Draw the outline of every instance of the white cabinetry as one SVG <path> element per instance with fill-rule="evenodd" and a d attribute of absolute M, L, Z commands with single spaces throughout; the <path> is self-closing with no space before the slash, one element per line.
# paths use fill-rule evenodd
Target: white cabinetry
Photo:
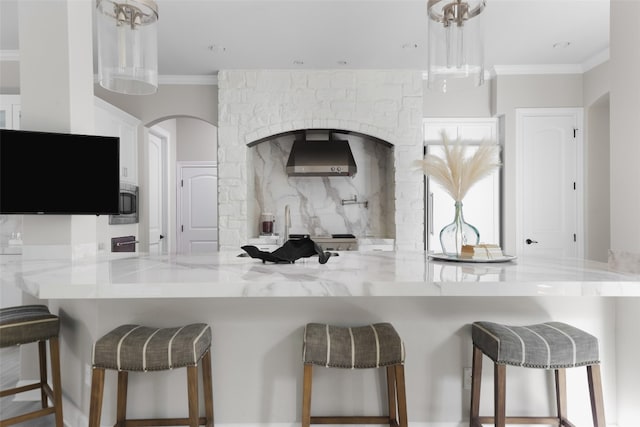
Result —
<path fill-rule="evenodd" d="M 0 95 L 0 128 L 9 129 L 20 129 L 20 95 Z"/>
<path fill-rule="evenodd" d="M 0 215 L 0 255 L 7 254 L 22 254 L 22 243 L 23 215 Z M 0 129 L 20 129 L 20 95 L 0 95 Z M 1 298 L 3 307 L 10 305 L 18 305 L 22 300 L 20 291 L 11 286 L 7 287 L 3 286 Z M 12 301 L 16 304 L 4 304 Z"/>
<path fill-rule="evenodd" d="M 104 101 L 99 98 L 95 98 L 95 132 L 97 135 L 112 136 L 116 136 L 120 138 L 120 177 L 121 181 L 137 185 L 138 181 L 137 169 L 137 164 L 138 158 L 137 154 L 138 150 L 137 138 L 140 121 L 136 118 Z"/>
<path fill-rule="evenodd" d="M 485 243 L 493 243 L 500 244 L 500 171 L 496 170 L 489 176 L 481 180 L 470 189 L 463 201 L 463 212 L 465 220 L 476 227 L 480 234 L 480 242 Z M 498 124 L 496 118 L 448 118 L 444 119 L 424 119 L 424 127 L 425 147 L 428 152 L 438 154 L 443 153 L 442 140 L 442 131 L 445 131 L 450 141 L 454 141 L 458 138 L 472 146 L 476 146 L 484 140 L 490 140 L 498 144 L 498 137 L 497 132 Z M 439 237 L 440 230 L 453 220 L 455 212 L 454 201 L 444 190 L 441 186 L 431 180 L 427 180 L 426 193 L 426 199 L 427 203 L 425 235 L 428 250 L 434 252 L 442 252 Z"/>

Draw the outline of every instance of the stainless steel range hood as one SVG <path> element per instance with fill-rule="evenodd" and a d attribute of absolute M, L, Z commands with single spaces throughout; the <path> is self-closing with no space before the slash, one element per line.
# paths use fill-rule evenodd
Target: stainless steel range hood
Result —
<path fill-rule="evenodd" d="M 293 144 L 286 167 L 286 171 L 289 176 L 352 176 L 356 174 L 357 168 L 355 161 L 348 142 L 344 140 L 335 140 L 331 139 L 322 141 L 312 140 L 296 140 Z"/>

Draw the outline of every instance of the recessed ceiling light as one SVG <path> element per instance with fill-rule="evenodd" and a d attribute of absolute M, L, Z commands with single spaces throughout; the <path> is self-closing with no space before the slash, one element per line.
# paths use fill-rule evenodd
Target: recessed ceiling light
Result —
<path fill-rule="evenodd" d="M 570 46 L 571 44 L 571 42 L 567 41 L 563 42 L 557 42 L 553 44 L 553 48 L 566 48 Z"/>
<path fill-rule="evenodd" d="M 226 47 L 223 46 L 218 44 L 212 44 L 207 47 L 208 49 L 209 50 L 214 53 L 223 53 L 226 51 Z"/>

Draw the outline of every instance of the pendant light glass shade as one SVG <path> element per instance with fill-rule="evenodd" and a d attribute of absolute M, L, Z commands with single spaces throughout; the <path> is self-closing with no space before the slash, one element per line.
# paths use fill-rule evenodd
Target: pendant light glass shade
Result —
<path fill-rule="evenodd" d="M 157 43 L 158 9 L 156 3 L 151 0 L 97 0 L 97 11 L 96 15 L 98 55 L 98 72 L 99 82 L 102 87 L 115 92 L 134 95 L 144 95 L 156 93 L 158 84 L 158 66 Z"/>
<path fill-rule="evenodd" d="M 482 19 L 480 14 L 485 6 L 485 0 L 429 0 L 428 5 L 428 87 L 446 92 L 448 82 L 452 79 L 465 79 L 477 86 L 484 84 L 484 48 Z"/>

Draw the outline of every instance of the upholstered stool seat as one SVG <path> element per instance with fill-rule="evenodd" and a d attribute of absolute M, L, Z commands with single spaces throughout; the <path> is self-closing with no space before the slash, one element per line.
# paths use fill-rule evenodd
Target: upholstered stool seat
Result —
<path fill-rule="evenodd" d="M 37 342 L 39 346 L 40 372 L 40 382 L 24 386 L 0 391 L 0 398 L 39 388 L 41 392 L 41 409 L 0 421 L 2 426 L 15 424 L 54 413 L 57 427 L 63 427 L 62 396 L 60 369 L 59 345 L 58 340 L 60 325 L 58 316 L 52 314 L 45 305 L 26 305 L 0 309 L 0 348 Z M 51 371 L 52 375 L 52 386 L 48 385 L 46 346 L 46 341 L 49 341 Z M 49 398 L 52 402 L 52 407 L 48 406 Z"/>
<path fill-rule="evenodd" d="M 90 411 L 90 427 L 100 426 L 101 410 L 105 369 L 118 370 L 117 426 L 154 425 L 184 425 L 195 426 L 200 425 L 213 426 L 213 408 L 210 347 L 211 347 L 211 327 L 202 323 L 194 323 L 182 327 L 156 328 L 132 324 L 122 325 L 107 333 L 95 342 L 93 352 L 93 372 Z M 183 367 L 187 368 L 189 418 L 157 419 L 140 419 L 134 420 L 126 419 L 126 396 L 129 371 L 145 372 L 150 371 L 161 371 Z M 205 409 L 205 417 L 200 418 L 198 408 L 198 387 L 197 372 L 198 364 L 202 365 Z"/>
<path fill-rule="evenodd" d="M 406 396 L 404 378 L 404 369 L 405 351 L 403 342 L 391 323 L 382 323 L 353 327 L 346 327 L 317 323 L 308 323 L 304 329 L 303 348 L 304 378 L 303 391 L 302 426 L 307 427 L 311 424 L 385 424 L 407 427 Z M 331 368 L 362 369 L 373 368 L 386 368 L 389 416 L 311 416 L 311 398 L 313 365 Z"/>
<path fill-rule="evenodd" d="M 560 322 L 550 322 L 525 326 L 513 326 L 484 321 L 479 321 L 472 324 L 473 357 L 472 388 L 470 426 L 477 427 L 484 423 L 492 423 L 501 427 L 511 422 L 571 425 L 566 416 L 566 378 L 565 369 L 586 366 L 588 376 L 594 427 L 604 427 L 604 416 L 602 390 L 599 365 L 599 352 L 598 341 L 596 337 L 571 325 Z M 555 370 L 556 389 L 557 417 L 505 417 L 506 365 L 551 370 Z M 483 355 L 488 356 L 494 363 L 495 401 L 495 417 L 479 417 L 479 405 Z"/>

